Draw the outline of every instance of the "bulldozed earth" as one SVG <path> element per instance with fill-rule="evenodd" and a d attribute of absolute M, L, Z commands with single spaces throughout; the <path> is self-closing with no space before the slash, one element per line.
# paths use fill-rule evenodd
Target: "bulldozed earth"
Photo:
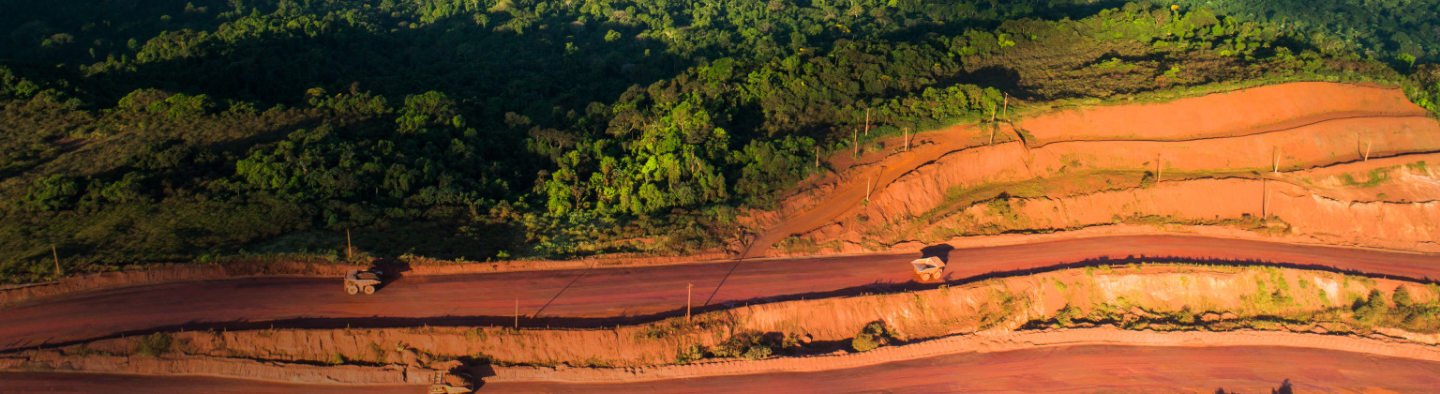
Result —
<path fill-rule="evenodd" d="M 77 328 L 57 340 L 16 336 L 0 359 L 0 370 L 16 372 L 17 387 L 40 389 L 73 373 L 90 373 L 124 387 L 148 387 L 122 376 L 162 377 L 174 388 L 213 378 L 216 385 L 277 392 L 300 391 L 349 384 L 389 393 L 428 384 L 438 371 L 467 376 L 484 391 L 682 391 L 711 384 L 757 388 L 763 382 L 818 391 L 867 390 L 854 376 L 915 377 L 913 390 L 1136 391 L 1216 392 L 1219 382 L 1254 390 L 1277 387 L 1287 377 L 1305 389 L 1360 392 L 1413 391 L 1440 383 L 1415 377 L 1440 371 L 1440 289 L 1428 274 L 1440 258 L 1440 123 L 1393 87 L 1302 81 L 1155 103 L 1030 111 L 1026 116 L 878 141 L 861 155 L 831 158 L 835 172 L 808 180 L 773 211 L 752 211 L 742 221 L 750 235 L 728 248 L 741 261 L 723 265 L 724 251 L 690 257 L 549 262 L 465 263 L 416 262 L 406 267 L 409 281 L 455 289 L 470 275 L 539 270 L 577 276 L 538 288 L 500 289 L 516 297 L 512 325 L 493 312 L 479 325 L 455 318 L 436 325 L 418 316 L 355 327 L 256 327 L 255 322 L 207 322 L 202 330 L 171 324 L 104 334 Z M 332 277 L 365 266 L 283 262 L 202 266 L 108 274 L 0 291 L 0 312 L 45 317 L 44 307 L 98 294 L 158 296 L 187 282 L 242 277 Z M 1085 249 L 1086 241 L 1128 235 L 1152 256 L 1197 254 L 1179 261 L 1119 256 L 1124 265 L 1102 259 L 967 266 L 965 248 L 989 247 Z M 370 316 L 353 316 L 358 297 L 342 308 L 285 311 L 293 319 L 366 322 L 409 313 L 390 300 Z M 891 274 L 858 268 L 822 284 L 798 278 L 829 273 L 793 270 L 828 256 L 893 266 Z M 391 290 L 423 311 L 508 308 L 509 300 L 420 300 L 423 294 L 398 286 Z M 946 259 L 948 276 L 939 284 L 904 283 L 910 259 L 922 256 Z M 1232 240 L 1234 249 L 1200 254 L 1153 236 L 1169 234 Z M 1113 377 L 1099 359 L 1141 372 L 1180 356 L 1206 368 Z M 1346 267 L 1319 254 L 1404 257 Z M 568 317 L 548 320 L 522 318 L 520 295 L 544 303 L 524 306 Z M 661 291 L 637 280 L 662 270 L 674 276 L 675 288 Z M 933 375 L 947 368 L 980 371 L 964 385 Z M 252 286 L 289 286 L 287 298 L 324 286 L 298 280 Z M 683 313 L 669 301 L 689 292 L 681 283 L 704 289 Z M 1256 244 L 1311 250 L 1313 254 L 1283 254 Z M 1326 363 L 1289 368 L 1286 361 L 1298 357 Z M 233 281 L 208 283 L 234 290 L 252 285 Z M 1229 359 L 1248 367 L 1245 375 L 1219 361 Z M 1176 385 L 1175 376 L 1217 386 Z M 1035 376 L 1014 376 L 1014 369 L 1039 368 Z M 1340 373 L 1381 366 L 1373 375 Z M 1083 364 L 1061 368 L 1048 358 Z M 1083 377 L 1062 383 L 1057 373 Z M 565 304 L 577 291 L 585 301 Z M 373 296 L 386 301 L 383 284 Z"/>

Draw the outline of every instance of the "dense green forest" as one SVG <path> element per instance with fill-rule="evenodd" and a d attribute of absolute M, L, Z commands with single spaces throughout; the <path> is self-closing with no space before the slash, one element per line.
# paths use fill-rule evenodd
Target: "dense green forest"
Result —
<path fill-rule="evenodd" d="M 1023 102 L 1113 97 L 1240 80 L 1354 79 L 1399 81 L 1409 74 L 1412 95 L 1429 108 L 1439 99 L 1434 69 L 1414 62 L 1434 57 L 1433 7 L 1393 1 L 1335 21 L 1291 16 L 1269 5 L 1178 5 L 1057 0 L 995 1 L 837 0 L 708 1 L 352 0 L 55 0 L 42 7 L 11 2 L 0 5 L 0 25 L 12 29 L 0 44 L 0 277 L 13 282 L 53 278 L 52 245 L 69 271 L 96 271 L 140 263 L 200 261 L 240 254 L 331 253 L 344 246 L 347 228 L 360 248 L 379 256 L 417 255 L 477 260 L 529 257 L 558 258 L 616 252 L 679 254 L 719 247 L 746 232 L 734 220 L 740 207 L 770 207 L 779 191 L 816 172 L 815 154 L 849 151 L 851 134 L 869 112 L 880 128 L 871 137 L 983 119 L 1009 95 Z M 1354 9 L 1338 1 L 1326 18 Z"/>

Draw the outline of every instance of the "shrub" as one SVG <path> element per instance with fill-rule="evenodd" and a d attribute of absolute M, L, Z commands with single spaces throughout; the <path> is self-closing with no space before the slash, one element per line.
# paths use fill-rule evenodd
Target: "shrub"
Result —
<path fill-rule="evenodd" d="M 1405 286 L 1399 286 L 1395 291 L 1393 295 L 1393 302 L 1400 308 L 1408 308 L 1415 305 L 1414 297 Z"/>
<path fill-rule="evenodd" d="M 684 364 L 701 359 L 704 355 L 704 351 L 703 347 L 697 344 L 682 348 L 678 351 L 675 362 L 677 364 Z"/>
<path fill-rule="evenodd" d="M 777 345 L 765 335 L 757 331 L 748 331 L 735 334 L 725 342 L 711 349 L 711 353 L 718 357 L 732 358 L 741 357 L 753 360 L 766 357 L 774 353 L 772 347 Z"/>
<path fill-rule="evenodd" d="M 155 333 L 148 336 L 138 337 L 133 340 L 134 347 L 136 348 L 135 354 L 139 355 L 155 357 L 167 354 L 171 351 L 172 341 L 172 337 L 167 333 Z"/>
<path fill-rule="evenodd" d="M 888 343 L 890 335 L 883 321 L 877 321 L 869 324 L 863 328 L 852 341 L 852 347 L 859 352 L 864 352 L 872 350 L 885 345 Z"/>

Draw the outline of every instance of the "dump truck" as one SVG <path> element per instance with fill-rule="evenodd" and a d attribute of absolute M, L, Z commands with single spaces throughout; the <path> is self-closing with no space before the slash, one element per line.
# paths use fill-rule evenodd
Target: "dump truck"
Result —
<path fill-rule="evenodd" d="M 348 294 L 353 295 L 363 292 L 368 295 L 375 293 L 375 287 L 381 284 L 383 273 L 377 270 L 347 270 L 345 277 L 345 290 Z"/>
<path fill-rule="evenodd" d="M 925 283 L 930 283 L 943 281 L 943 272 L 946 265 L 940 258 L 931 256 L 915 260 L 911 262 L 918 282 Z"/>

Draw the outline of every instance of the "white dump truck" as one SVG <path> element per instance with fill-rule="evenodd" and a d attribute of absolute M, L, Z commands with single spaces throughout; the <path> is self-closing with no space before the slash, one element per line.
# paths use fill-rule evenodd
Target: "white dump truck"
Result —
<path fill-rule="evenodd" d="M 915 260 L 911 262 L 918 282 L 925 283 L 931 283 L 943 281 L 943 277 L 944 269 L 946 265 L 940 258 L 932 256 Z"/>
<path fill-rule="evenodd" d="M 368 295 L 374 293 L 377 286 L 381 284 L 383 273 L 377 270 L 347 270 L 344 281 L 345 291 L 352 296 L 362 292 Z"/>

